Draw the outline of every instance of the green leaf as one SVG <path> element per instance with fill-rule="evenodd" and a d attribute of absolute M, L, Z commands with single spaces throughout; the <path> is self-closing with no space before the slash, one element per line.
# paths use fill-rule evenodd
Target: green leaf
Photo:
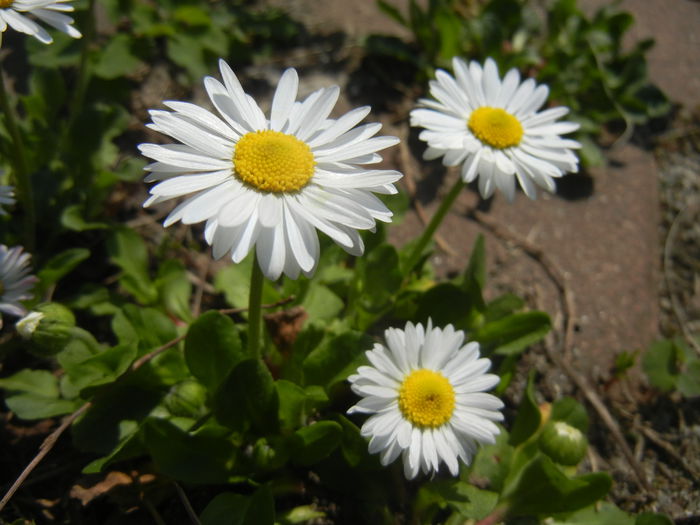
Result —
<path fill-rule="evenodd" d="M 99 59 L 95 65 L 93 71 L 98 77 L 106 79 L 112 79 L 127 76 L 142 64 L 141 60 L 133 53 L 132 46 L 136 41 L 129 34 L 117 34 L 100 50 Z"/>
<path fill-rule="evenodd" d="M 193 375 L 212 391 L 216 390 L 237 363 L 250 356 L 242 344 L 234 322 L 229 317 L 214 311 L 209 311 L 198 318 L 189 328 L 185 342 L 185 358 L 188 366 Z"/>
<path fill-rule="evenodd" d="M 141 354 L 169 342 L 177 337 L 177 332 L 172 320 L 158 309 L 141 307 L 131 304 L 127 304 L 113 316 L 112 329 L 122 345 L 132 343 L 138 346 Z"/>
<path fill-rule="evenodd" d="M 190 26 L 203 26 L 205 27 L 211 25 L 212 21 L 207 10 L 193 5 L 184 5 L 175 9 L 172 14 L 174 20 Z"/>
<path fill-rule="evenodd" d="M 300 429 L 295 432 L 292 442 L 292 452 L 291 459 L 296 464 L 305 466 L 309 466 L 313 465 L 326 457 L 337 448 L 340 443 L 343 432 L 342 428 L 338 423 L 331 421 L 320 421 Z"/>
<path fill-rule="evenodd" d="M 21 392 L 34 394 L 48 398 L 57 398 L 59 394 L 58 383 L 58 379 L 50 372 L 46 370 L 36 370 L 24 369 L 11 376 L 0 379 L 0 387 L 11 392 Z"/>
<path fill-rule="evenodd" d="M 360 332 L 349 331 L 337 336 L 327 338 L 307 356 L 303 363 L 303 369 L 305 377 L 305 385 L 321 385 L 327 389 L 336 383 L 344 380 L 364 361 L 364 352 L 372 348 L 372 341 L 370 337 Z"/>
<path fill-rule="evenodd" d="M 328 287 L 316 282 L 311 282 L 307 291 L 301 304 L 309 315 L 310 319 L 331 320 L 337 317 L 343 309 L 344 304 L 341 298 L 331 291 Z"/>
<path fill-rule="evenodd" d="M 341 414 L 337 414 L 337 419 L 342 428 L 341 449 L 343 456 L 348 464 L 352 467 L 356 467 L 364 460 L 368 459 L 367 441 L 361 436 L 359 428 L 351 421 Z"/>
<path fill-rule="evenodd" d="M 276 389 L 279 400 L 279 418 L 280 424 L 283 429 L 295 429 L 303 424 L 307 394 L 305 390 L 294 383 L 282 379 L 275 382 Z"/>
<path fill-rule="evenodd" d="M 270 491 L 267 487 L 262 487 L 251 496 L 247 496 L 230 492 L 219 494 L 209 503 L 200 516 L 201 525 L 245 525 L 249 524 L 262 525 L 273 525 L 275 521 L 274 506 L 274 500 Z"/>
<path fill-rule="evenodd" d="M 59 253 L 51 258 L 44 266 L 38 274 L 42 289 L 45 290 L 52 285 L 56 283 L 62 278 L 69 273 L 83 261 L 90 256 L 90 250 L 83 248 L 71 248 Z"/>
<path fill-rule="evenodd" d="M 395 247 L 389 244 L 383 243 L 373 249 L 363 258 L 359 260 L 356 271 L 361 283 L 359 301 L 362 307 L 369 312 L 376 313 L 387 307 L 400 287 L 403 277 L 399 269 L 399 257 Z"/>
<path fill-rule="evenodd" d="M 404 26 L 408 28 L 408 23 L 400 11 L 395 6 L 384 0 L 378 0 L 377 4 L 380 10 L 395 21 Z"/>
<path fill-rule="evenodd" d="M 150 418 L 145 421 L 142 430 L 144 442 L 160 472 L 165 475 L 187 483 L 202 484 L 225 483 L 228 479 L 234 456 L 234 449 L 233 444 L 222 436 L 200 435 L 192 435 L 182 430 L 169 421 L 155 418 Z"/>
<path fill-rule="evenodd" d="M 228 304 L 233 307 L 244 308 L 248 306 L 251 271 L 252 271 L 253 257 L 249 255 L 242 261 L 238 264 L 229 265 L 225 267 L 217 273 L 214 279 L 214 286 L 216 290 L 223 293 Z M 267 304 L 275 302 L 282 298 L 275 288 L 272 282 L 265 278 L 263 285 L 263 290 L 262 303 Z"/>
<path fill-rule="evenodd" d="M 161 302 L 167 312 L 178 317 L 183 320 L 187 321 L 191 321 L 193 317 L 190 309 L 189 302 L 191 294 L 192 286 L 187 277 L 186 269 L 181 261 L 173 259 L 168 259 L 159 267 L 157 277 L 154 283 L 160 297 Z"/>
<path fill-rule="evenodd" d="M 508 431 L 502 430 L 500 434 L 496 437 L 496 443 L 491 445 L 487 445 L 480 448 L 475 457 L 471 466 L 468 480 L 474 480 L 474 483 L 485 487 L 497 492 L 501 492 L 508 476 L 510 472 L 510 468 L 514 454 L 514 449 L 509 443 Z"/>
<path fill-rule="evenodd" d="M 434 326 L 444 326 L 450 323 L 458 329 L 466 329 L 471 317 L 479 308 L 478 302 L 473 302 L 469 294 L 453 284 L 443 283 L 435 286 L 419 297 L 416 317 L 417 321 L 425 323 L 428 319 L 432 319 Z"/>
<path fill-rule="evenodd" d="M 513 314 L 501 319 L 485 324 L 472 335 L 473 339 L 493 349 L 496 354 L 503 355 L 515 354 L 523 351 L 530 345 L 541 340 L 551 329 L 551 322 L 549 316 L 543 312 L 533 311 L 522 313 Z"/>
<path fill-rule="evenodd" d="M 588 429 L 588 416 L 586 410 L 579 402 L 572 398 L 568 397 L 564 397 L 556 400 L 551 407 L 550 419 L 554 421 L 562 421 L 578 429 L 585 434 Z"/>
<path fill-rule="evenodd" d="M 129 343 L 109 348 L 96 355 L 92 355 L 81 361 L 75 362 L 62 361 L 67 374 L 72 383 L 73 387 L 81 391 L 81 394 L 88 393 L 84 390 L 100 386 L 113 382 L 123 374 L 129 367 L 137 354 L 135 347 Z"/>
<path fill-rule="evenodd" d="M 509 443 L 514 447 L 526 441 L 537 432 L 541 422 L 541 414 L 537 403 L 535 399 L 534 388 L 534 383 L 535 373 L 533 369 L 529 375 L 528 380 L 523 397 L 518 408 L 516 418 L 511 431 Z"/>
<path fill-rule="evenodd" d="M 85 217 L 85 212 L 83 208 L 80 204 L 75 204 L 67 207 L 62 212 L 60 220 L 62 226 L 70 230 L 80 232 L 101 229 L 106 229 L 109 227 L 107 223 L 88 221 Z"/>
<path fill-rule="evenodd" d="M 83 403 L 77 400 L 58 399 L 30 393 L 31 394 L 20 394 L 7 397 L 5 400 L 6 406 L 21 419 L 29 420 L 53 417 L 70 413 L 77 409 Z"/>
<path fill-rule="evenodd" d="M 568 478 L 553 461 L 543 455 L 538 455 L 525 466 L 517 482 L 505 497 L 510 502 L 509 513 L 514 516 L 524 516 L 528 515 L 543 516 L 563 512 L 569 512 L 584 508 L 601 499 L 608 493 L 613 481 L 607 473 L 595 473 L 583 475 L 575 478 Z"/>
<path fill-rule="evenodd" d="M 633 525 L 673 525 L 674 521 L 667 516 L 668 515 L 662 514 L 645 512 L 638 515 Z"/>
<path fill-rule="evenodd" d="M 251 426 L 257 431 L 263 433 L 276 431 L 279 425 L 278 418 L 279 399 L 273 378 L 266 366 L 261 360 L 253 358 L 242 361 L 236 365 L 220 386 L 216 396 L 215 414 L 219 421 L 233 429 L 240 430 Z"/>
<path fill-rule="evenodd" d="M 201 525 L 246 525 L 246 513 L 250 506 L 251 498 L 247 496 L 230 492 L 226 492 L 218 495 L 206 506 L 200 517 Z"/>
<path fill-rule="evenodd" d="M 700 360 L 695 359 L 695 360 L 687 364 L 683 373 L 681 373 L 678 379 L 678 389 L 680 393 L 689 398 L 693 397 L 700 396 Z"/>
<path fill-rule="evenodd" d="M 676 385 L 678 372 L 678 356 L 679 352 L 675 341 L 671 340 L 664 340 L 653 343 L 643 357 L 642 364 L 644 370 L 653 386 L 663 391 L 669 391 L 674 389 Z"/>
<path fill-rule="evenodd" d="M 154 409 L 162 399 L 164 392 L 136 383 L 133 375 L 101 391 L 99 396 L 95 396 L 92 401 L 93 405 L 84 416 L 74 423 L 71 433 L 75 447 L 81 451 L 96 454 L 120 457 L 118 450 L 125 446 L 125 440 L 133 438 L 137 433 L 143 421 Z"/>
<path fill-rule="evenodd" d="M 432 507 L 439 509 L 449 507 L 458 512 L 462 518 L 476 520 L 484 519 L 494 508 L 498 500 L 498 493 L 480 489 L 467 482 L 456 480 L 436 480 L 425 483 L 419 491 L 416 503 L 416 510 L 423 514 Z"/>
<path fill-rule="evenodd" d="M 48 371 L 42 370 L 33 370 L 25 369 L 9 377 L 0 379 L 0 387 L 10 392 L 16 392 L 16 394 L 7 396 L 5 401 L 9 409 L 22 419 L 41 419 L 71 413 L 83 403 L 79 400 L 68 400 L 59 398 L 58 379 Z"/>
<path fill-rule="evenodd" d="M 681 340 L 664 340 L 654 343 L 645 354 L 642 363 L 643 368 L 651 383 L 662 391 L 677 389 L 686 397 L 692 397 L 700 395 L 700 360 L 692 349 Z"/>
<path fill-rule="evenodd" d="M 120 284 L 139 301 L 145 304 L 150 304 L 156 301 L 157 293 L 151 281 L 148 270 L 149 264 L 148 252 L 145 242 L 134 230 L 123 227 L 115 230 L 108 240 L 108 251 L 111 262 L 119 266 L 123 273 L 120 279 Z"/>
<path fill-rule="evenodd" d="M 484 322 L 488 323 L 494 321 L 501 319 L 513 313 L 521 308 L 525 305 L 525 301 L 521 298 L 513 294 L 507 293 L 498 297 L 486 305 L 484 313 Z"/>

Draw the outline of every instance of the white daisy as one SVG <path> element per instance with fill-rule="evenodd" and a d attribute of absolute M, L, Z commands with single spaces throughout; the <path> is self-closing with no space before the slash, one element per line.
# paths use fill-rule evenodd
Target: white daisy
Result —
<path fill-rule="evenodd" d="M 74 11 L 74 7 L 68 4 L 69 0 L 0 0 L 0 32 L 4 32 L 8 26 L 17 31 L 33 36 L 46 45 L 54 42 L 49 33 L 30 17 L 26 15 L 30 14 L 49 25 L 65 33 L 74 38 L 81 38 L 82 34 L 73 26 L 74 19 L 62 13 Z"/>
<path fill-rule="evenodd" d="M 464 344 L 464 332 L 455 330 L 451 324 L 442 329 L 433 327 L 430 321 L 425 328 L 408 322 L 404 330 L 393 328 L 384 331 L 388 348 L 378 343 L 366 354 L 372 366 L 361 366 L 355 375 L 349 377 L 354 392 L 364 398 L 347 411 L 374 414 L 362 425 L 361 434 L 370 438 L 369 453 L 381 452 L 380 460 L 383 465 L 389 464 L 402 454 L 405 477 L 413 479 L 421 469 L 422 473 L 437 472 L 441 461 L 446 464 L 452 475 L 457 475 L 459 470 L 458 458 L 468 465 L 476 451 L 478 443 L 494 443 L 495 437 L 500 431 L 494 422 L 504 419 L 499 410 L 504 406 L 500 399 L 483 391 L 490 389 L 499 382 L 498 376 L 486 373 L 492 363 L 486 358 L 479 359 L 479 345 L 475 342 Z"/>
<path fill-rule="evenodd" d="M 188 195 L 166 218 L 164 227 L 179 221 L 190 224 L 206 221 L 205 238 L 212 247 L 215 259 L 229 253 L 234 262 L 240 262 L 255 245 L 261 269 L 269 279 L 277 279 L 283 272 L 294 279 L 301 273 L 308 276 L 314 272 L 319 256 L 319 244 L 316 229 L 321 230 L 352 255 L 361 255 L 365 247 L 357 230 L 372 230 L 377 220 L 389 222 L 393 213 L 372 193 L 393 194 L 397 191 L 393 184 L 402 176 L 398 171 L 369 169 L 364 166 L 382 160 L 376 152 L 398 143 L 396 137 L 374 137 L 382 124 L 372 123 L 355 127 L 371 110 L 367 107 L 356 108 L 336 120 L 328 118 L 340 93 L 337 86 L 317 90 L 302 101 L 296 101 L 298 77 L 294 69 L 285 70 L 273 97 L 269 120 L 253 98 L 246 94 L 229 66 L 221 59 L 219 65 L 224 84 L 211 77 L 204 78 L 205 88 L 219 116 L 193 104 L 173 101 L 164 102 L 173 112 L 152 110 L 150 128 L 171 136 L 183 144 L 142 144 L 138 147 L 144 155 L 157 161 L 147 166 L 146 182 L 163 181 L 150 189 L 151 196 L 145 206 Z"/>
<path fill-rule="evenodd" d="M 30 291 L 37 279 L 34 275 L 29 275 L 30 269 L 30 254 L 23 252 L 23 247 L 17 246 L 9 249 L 4 245 L 0 245 L 0 312 L 19 317 L 23 316 L 27 313 L 20 301 L 32 298 Z M 2 325 L 2 321 L 0 316 L 0 328 Z"/>
<path fill-rule="evenodd" d="M 0 185 L 0 215 L 8 215 L 8 212 L 3 208 L 6 206 L 10 207 L 15 204 L 14 191 L 14 187 L 7 185 Z"/>
<path fill-rule="evenodd" d="M 425 128 L 418 137 L 429 145 L 424 154 L 425 159 L 435 159 L 442 156 L 444 166 L 455 166 L 461 164 L 461 177 L 468 183 L 479 177 L 479 191 L 484 198 L 490 197 L 496 188 L 500 189 L 511 202 L 514 198 L 516 177 L 526 195 L 532 199 L 536 198 L 535 184 L 551 192 L 555 190 L 555 183 L 553 179 L 578 170 L 578 158 L 572 150 L 580 147 L 579 142 L 558 136 L 578 130 L 579 124 L 557 120 L 569 112 L 565 106 L 538 111 L 546 101 L 549 91 L 546 85 L 538 85 L 531 78 L 521 82 L 517 69 L 510 69 L 501 82 L 496 64 L 491 58 L 487 59 L 483 68 L 476 62 L 469 63 L 459 58 L 453 58 L 453 66 L 456 79 L 443 70 L 436 70 L 436 80 L 430 82 L 430 93 L 436 100 L 422 99 L 418 102 L 423 108 L 411 110 L 411 125 Z"/>

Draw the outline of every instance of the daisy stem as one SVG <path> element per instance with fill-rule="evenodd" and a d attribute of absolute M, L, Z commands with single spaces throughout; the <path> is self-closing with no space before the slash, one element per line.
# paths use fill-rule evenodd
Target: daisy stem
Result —
<path fill-rule="evenodd" d="M 4 73 L 0 66 L 0 109 L 4 117 L 5 125 L 13 144 L 14 155 L 12 155 L 13 173 L 19 196 L 24 208 L 24 246 L 29 252 L 34 250 L 34 236 L 35 214 L 33 194 L 23 141 L 17 122 L 16 114 L 10 102 L 6 86 Z M 2 33 L 0 33 L 0 44 L 1 46 Z"/>
<path fill-rule="evenodd" d="M 421 257 L 426 247 L 430 241 L 457 197 L 464 186 L 464 182 L 460 176 L 443 200 L 438 209 L 433 216 L 420 237 L 414 246 L 407 260 L 405 268 L 407 276 L 413 270 Z"/>
<path fill-rule="evenodd" d="M 248 347 L 251 356 L 260 357 L 260 339 L 261 333 L 262 311 L 261 305 L 262 301 L 262 293 L 264 280 L 264 276 L 257 260 L 257 255 L 254 254 L 250 284 L 249 296 L 248 321 Z"/>

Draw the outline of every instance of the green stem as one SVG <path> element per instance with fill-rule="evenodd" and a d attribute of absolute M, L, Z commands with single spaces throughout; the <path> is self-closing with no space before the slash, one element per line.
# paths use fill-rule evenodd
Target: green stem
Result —
<path fill-rule="evenodd" d="M 17 123 L 17 119 L 14 109 L 10 103 L 5 81 L 4 74 L 0 66 L 0 108 L 4 117 L 5 124 L 13 144 L 13 156 L 12 154 L 13 173 L 19 198 L 23 205 L 24 211 L 24 247 L 31 253 L 34 249 L 34 244 L 35 213 L 33 192 L 22 137 Z M 2 36 L 0 32 L 0 46 Z"/>
<path fill-rule="evenodd" d="M 257 255 L 254 255 L 252 269 L 249 294 L 248 323 L 248 346 L 251 356 L 261 357 L 260 342 L 262 318 L 262 293 L 264 280 L 264 276 L 257 260 Z"/>
<path fill-rule="evenodd" d="M 464 186 L 463 180 L 459 177 L 454 185 L 446 196 L 433 216 L 412 250 L 406 264 L 406 274 L 408 274 L 413 270 L 429 242 L 430 241 L 457 197 Z"/>

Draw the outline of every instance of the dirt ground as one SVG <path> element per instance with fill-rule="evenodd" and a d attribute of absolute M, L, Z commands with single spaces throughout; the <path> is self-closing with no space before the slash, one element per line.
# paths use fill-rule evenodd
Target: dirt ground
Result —
<path fill-rule="evenodd" d="M 620 381 L 613 376 L 615 359 L 620 352 L 644 351 L 657 338 L 680 333 L 681 325 L 697 327 L 700 301 L 700 279 L 695 271 L 676 279 L 672 256 L 663 267 L 664 248 L 668 249 L 668 229 L 682 210 L 684 231 L 676 237 L 686 239 L 697 229 L 700 156 L 696 111 L 700 106 L 700 2 L 688 0 L 624 0 L 619 6 L 635 15 L 636 23 L 628 36 L 629 43 L 652 36 L 657 43 L 648 55 L 650 79 L 677 105 L 676 118 L 668 128 L 651 136 L 635 134 L 630 142 L 617 143 L 606 152 L 607 165 L 562 179 L 556 195 L 542 194 L 535 203 L 520 193 L 512 204 L 499 196 L 484 204 L 473 189 L 463 192 L 439 231 L 444 246 L 431 259 L 439 273 L 447 276 L 463 269 L 473 241 L 480 232 L 486 235 L 490 277 L 487 292 L 491 297 L 508 290 L 526 297 L 531 306 L 547 311 L 558 324 L 548 348 L 533 348 L 524 359 L 523 367 L 536 367 L 541 374 L 540 389 L 543 401 L 564 394 L 587 400 L 598 396 L 614 421 L 623 428 L 629 456 L 609 433 L 610 428 L 596 415 L 591 437 L 594 449 L 587 467 L 611 470 L 617 481 L 612 498 L 628 511 L 649 510 L 666 512 L 682 523 L 700 523 L 700 489 L 698 482 L 700 447 L 700 402 L 658 396 L 646 382 L 637 365 Z M 405 30 L 379 16 L 374 0 L 319 2 L 308 0 L 264 0 L 266 4 L 281 7 L 315 34 L 343 33 L 351 56 L 352 46 L 374 31 L 406 37 Z M 413 139 L 407 152 L 396 152 L 386 162 L 400 165 L 409 188 L 415 183 L 417 204 L 429 218 L 457 175 L 420 162 L 423 145 Z M 424 226 L 415 208 L 391 234 L 398 245 L 415 236 Z M 387 133 L 406 134 L 406 124 L 383 115 Z M 678 288 L 683 312 L 674 311 L 667 282 Z M 327 74 L 325 80 L 343 85 L 348 78 L 342 70 Z M 587 13 L 607 2 L 600 0 L 578 0 Z M 574 377 L 556 363 L 564 360 L 578 377 Z M 566 319 L 570 319 L 571 339 L 564 338 Z M 634 472 L 635 466 L 649 480 L 645 485 Z M 677 247 L 688 259 L 687 245 Z"/>

